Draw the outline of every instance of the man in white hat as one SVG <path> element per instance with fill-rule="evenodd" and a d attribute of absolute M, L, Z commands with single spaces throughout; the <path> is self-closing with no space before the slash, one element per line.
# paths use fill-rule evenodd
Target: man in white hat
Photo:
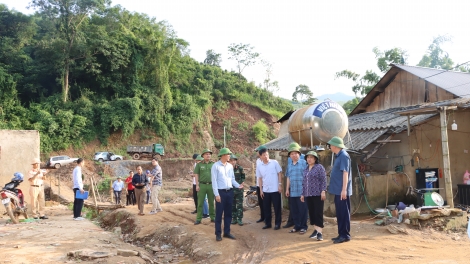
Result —
<path fill-rule="evenodd" d="M 30 184 L 30 188 L 29 192 L 31 197 L 31 206 L 32 214 L 34 219 L 48 219 L 44 212 L 45 203 L 45 199 L 43 181 L 45 178 L 45 174 L 49 171 L 40 169 L 40 162 L 39 158 L 35 158 L 32 162 L 33 169 L 29 171 L 29 175 L 28 180 Z"/>

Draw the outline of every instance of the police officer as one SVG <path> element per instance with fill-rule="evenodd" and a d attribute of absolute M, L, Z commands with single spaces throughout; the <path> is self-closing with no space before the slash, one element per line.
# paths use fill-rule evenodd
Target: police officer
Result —
<path fill-rule="evenodd" d="M 243 214 L 243 198 L 244 190 L 242 189 L 234 189 L 234 194 L 232 210 L 232 220 L 231 224 L 236 224 L 238 223 L 241 227 L 243 224 L 243 220 L 242 222 Z M 232 165 L 234 169 L 234 173 L 236 182 L 243 185 L 245 180 L 245 174 L 243 168 L 236 163 L 238 159 L 233 153 L 230 158 L 230 162 Z"/>
<path fill-rule="evenodd" d="M 214 193 L 212 188 L 212 184 L 211 171 L 214 162 L 210 160 L 213 152 L 208 149 L 203 149 L 201 156 L 205 159 L 198 163 L 195 168 L 193 174 L 195 175 L 196 183 L 196 190 L 198 193 L 198 198 L 197 217 L 194 223 L 196 225 L 200 224 L 203 216 L 203 205 L 205 200 L 206 194 L 208 198 L 209 208 L 209 214 L 211 222 L 215 222 L 214 197 Z"/>

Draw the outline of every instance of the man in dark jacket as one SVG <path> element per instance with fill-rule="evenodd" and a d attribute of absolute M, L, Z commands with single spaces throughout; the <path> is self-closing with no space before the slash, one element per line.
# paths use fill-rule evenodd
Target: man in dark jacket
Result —
<path fill-rule="evenodd" d="M 143 173 L 142 167 L 141 166 L 137 166 L 137 173 L 135 174 L 134 175 L 132 179 L 132 183 L 135 187 L 135 191 L 136 201 L 138 205 L 139 213 L 138 215 L 144 215 L 143 211 L 144 207 L 144 201 L 146 197 L 146 193 L 145 186 L 149 183 L 147 175 Z"/>

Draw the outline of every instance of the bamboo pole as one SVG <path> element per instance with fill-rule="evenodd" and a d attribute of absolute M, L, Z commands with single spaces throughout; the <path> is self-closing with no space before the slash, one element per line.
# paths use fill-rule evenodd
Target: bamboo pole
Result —
<path fill-rule="evenodd" d="M 98 198 L 98 199 L 100 203 L 103 202 L 100 195 L 97 183 L 98 182 L 94 180 L 94 176 L 93 178 L 94 182 L 96 183 L 95 186 L 96 191 Z"/>
<path fill-rule="evenodd" d="M 96 196 L 94 182 L 92 175 L 90 178 L 92 190 L 93 197 L 94 203 L 96 207 L 97 208 L 98 208 Z"/>
<path fill-rule="evenodd" d="M 115 203 L 114 198 L 113 187 L 113 183 L 111 179 L 110 184 L 110 197 L 111 203 L 115 204 L 113 203 Z"/>

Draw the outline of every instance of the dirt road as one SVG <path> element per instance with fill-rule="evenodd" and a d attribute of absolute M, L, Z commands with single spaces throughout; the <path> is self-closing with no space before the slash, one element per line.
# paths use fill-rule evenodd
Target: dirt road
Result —
<path fill-rule="evenodd" d="M 470 259 L 470 242 L 464 233 L 445 233 L 428 230 L 407 229 L 409 234 L 391 234 L 383 227 L 374 225 L 372 220 L 366 221 L 352 221 L 352 241 L 334 246 L 330 238 L 336 235 L 336 225 L 328 224 L 324 230 L 325 241 L 314 241 L 308 238 L 308 233 L 304 235 L 286 233 L 286 229 L 276 230 L 261 230 L 262 223 L 254 223 L 258 216 L 258 209 L 245 211 L 244 226 L 232 225 L 232 232 L 238 240 L 223 239 L 220 243 L 215 241 L 214 224 L 207 219 L 203 219 L 203 225 L 193 225 L 195 216 L 189 213 L 193 210 L 193 202 L 188 199 L 175 204 L 163 204 L 164 211 L 153 215 L 137 216 L 137 208 L 132 205 L 113 213 L 118 216 L 130 213 L 135 232 L 132 242 L 141 248 L 122 242 L 122 237 L 112 232 L 105 231 L 90 221 L 73 221 L 70 210 L 61 205 L 47 208 L 50 219 L 15 225 L 6 224 L 6 219 L 0 219 L 0 263 L 55 263 L 62 262 L 73 263 L 77 262 L 86 263 L 145 263 L 143 259 L 137 256 L 131 257 L 115 256 L 118 249 L 133 250 L 145 253 L 144 246 L 149 250 L 148 254 L 157 263 L 179 263 L 186 258 L 161 256 L 161 248 L 180 249 L 181 256 L 191 256 L 191 262 L 210 263 L 392 263 L 468 263 Z M 87 249 L 96 253 L 110 253 L 109 257 L 85 261 L 74 258 L 67 257 L 68 252 Z M 150 209 L 150 205 L 145 205 L 147 213 Z M 284 211 L 283 220 L 288 215 Z"/>
<path fill-rule="evenodd" d="M 190 212 L 193 208 L 189 200 L 183 203 L 171 205 L 165 204 L 164 211 L 155 215 L 147 215 L 137 218 L 137 224 L 141 229 L 137 236 L 142 237 L 150 234 L 154 230 L 165 230 L 178 229 L 178 233 L 174 230 L 173 235 L 184 234 L 185 239 L 180 238 L 177 244 L 186 245 L 193 249 L 193 260 L 202 262 L 223 263 L 387 263 L 395 262 L 402 263 L 468 263 L 470 259 L 470 241 L 465 233 L 448 233 L 436 232 L 431 229 L 422 231 L 409 229 L 404 224 L 399 227 L 407 228 L 408 234 L 391 234 L 385 227 L 374 225 L 374 220 L 352 222 L 352 241 L 334 245 L 330 239 L 336 235 L 337 225 L 327 224 L 324 230 L 324 241 L 314 241 L 308 238 L 309 233 L 301 236 L 297 233 L 289 234 L 287 229 L 275 230 L 271 229 L 261 230 L 263 224 L 254 222 L 258 219 L 258 208 L 246 211 L 244 219 L 245 226 L 232 225 L 231 229 L 237 240 L 224 239 L 220 242 L 216 242 L 214 232 L 214 224 L 207 219 L 203 219 L 203 224 L 197 226 L 193 225 L 195 218 Z M 283 219 L 287 219 L 288 211 L 284 211 Z M 137 209 L 130 207 L 129 211 L 136 213 Z"/>
<path fill-rule="evenodd" d="M 14 225 L 7 223 L 7 218 L 0 218 L 0 263 L 72 263 L 79 262 L 83 263 L 94 262 L 95 257 L 105 256 L 109 254 L 109 256 L 104 258 L 109 263 L 119 263 L 124 258 L 116 255 L 118 249 L 124 250 L 143 251 L 144 250 L 121 241 L 118 235 L 111 232 L 107 232 L 89 220 L 79 221 L 72 220 L 72 212 L 63 205 L 58 205 L 47 209 L 48 220 L 36 220 L 31 222 Z M 75 257 L 67 257 L 68 252 L 81 251 L 83 255 L 90 254 L 90 260 L 83 261 L 79 256 Z M 126 257 L 126 262 L 131 263 L 147 263 L 140 256 Z M 102 258 L 95 258 L 98 260 Z"/>

